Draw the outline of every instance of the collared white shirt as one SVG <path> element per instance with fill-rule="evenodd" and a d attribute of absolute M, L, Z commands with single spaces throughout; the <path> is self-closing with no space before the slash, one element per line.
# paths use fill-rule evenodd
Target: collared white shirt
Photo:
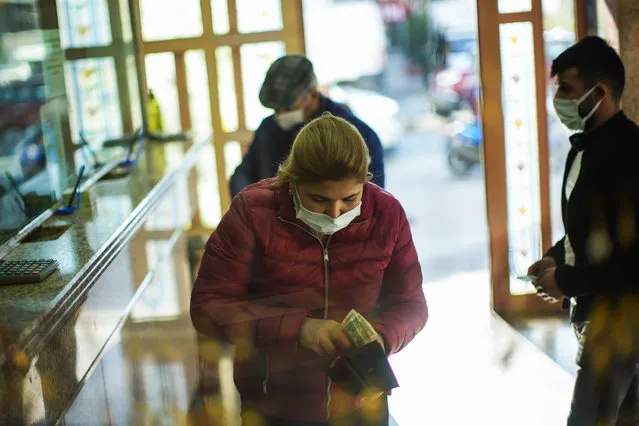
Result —
<path fill-rule="evenodd" d="M 566 200 L 569 200 L 574 189 L 580 174 L 583 154 L 583 151 L 579 151 L 576 156 L 571 166 L 566 183 L 565 192 Z M 566 235 L 564 244 L 565 252 L 565 264 L 571 266 L 575 266 L 575 254 L 569 238 L 566 232 Z"/>

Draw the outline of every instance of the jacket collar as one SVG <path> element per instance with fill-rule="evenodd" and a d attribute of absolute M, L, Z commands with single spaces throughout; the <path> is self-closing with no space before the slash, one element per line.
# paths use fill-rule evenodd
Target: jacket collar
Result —
<path fill-rule="evenodd" d="M 598 139 L 603 135 L 609 134 L 615 130 L 626 117 L 623 111 L 620 111 L 604 123 L 591 131 L 586 133 L 577 133 L 570 136 L 570 143 L 576 151 L 582 151 L 590 144 Z"/>
<path fill-rule="evenodd" d="M 293 195 L 288 185 L 278 185 L 277 179 L 274 179 L 272 183 L 274 187 L 275 197 L 275 206 L 279 216 L 288 221 L 296 221 L 296 213 L 293 199 Z M 366 183 L 363 188 L 361 214 L 354 220 L 354 223 L 367 221 L 372 218 L 375 206 L 374 205 L 375 201 L 374 192 L 378 189 L 373 183 Z"/>
<path fill-rule="evenodd" d="M 316 118 L 319 118 L 323 113 L 327 111 L 329 102 L 328 98 L 323 95 L 319 92 L 319 102 L 317 111 L 309 118 L 309 120 L 304 123 L 304 125 L 308 123 L 310 121 Z"/>

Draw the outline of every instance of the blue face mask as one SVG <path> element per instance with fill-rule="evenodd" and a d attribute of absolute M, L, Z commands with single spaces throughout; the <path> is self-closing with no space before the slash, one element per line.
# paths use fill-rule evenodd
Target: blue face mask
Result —
<path fill-rule="evenodd" d="M 354 208 L 336 218 L 333 218 L 327 215 L 310 211 L 303 206 L 296 187 L 294 202 L 296 210 L 296 218 L 303 222 L 315 231 L 327 235 L 331 235 L 345 228 L 352 223 L 353 220 L 361 214 L 361 202 Z"/>

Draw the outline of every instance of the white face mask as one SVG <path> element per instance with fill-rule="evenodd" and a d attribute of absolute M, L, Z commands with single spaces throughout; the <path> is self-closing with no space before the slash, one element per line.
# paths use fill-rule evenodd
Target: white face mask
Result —
<path fill-rule="evenodd" d="M 555 110 L 560 120 L 569 130 L 578 131 L 583 131 L 587 122 L 595 113 L 603 100 L 599 101 L 586 116 L 582 118 L 579 113 L 579 105 L 595 90 L 597 86 L 595 86 L 579 99 L 559 99 L 555 98 L 553 102 Z"/>
<path fill-rule="evenodd" d="M 335 233 L 347 227 L 357 217 L 361 214 L 361 202 L 353 209 L 343 214 L 336 218 L 333 218 L 327 215 L 310 211 L 302 205 L 297 189 L 295 189 L 295 196 L 296 218 L 303 222 L 315 231 L 323 234 L 330 235 Z"/>
<path fill-rule="evenodd" d="M 304 123 L 304 112 L 301 108 L 296 110 L 277 114 L 274 117 L 276 122 L 284 131 L 288 131 L 300 124 Z"/>

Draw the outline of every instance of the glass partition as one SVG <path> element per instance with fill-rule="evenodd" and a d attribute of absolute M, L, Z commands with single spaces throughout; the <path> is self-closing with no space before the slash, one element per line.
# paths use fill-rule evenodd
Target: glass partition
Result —
<path fill-rule="evenodd" d="M 79 166 L 85 165 L 92 170 L 126 151 L 123 147 L 104 147 L 105 140 L 128 134 L 141 125 L 141 108 L 136 74 L 135 47 L 131 37 L 132 29 L 124 1 L 90 0 L 56 0 L 57 14 L 51 12 L 38 0 L 0 0 L 0 245 L 5 242 L 61 198 L 64 191 L 73 186 Z"/>
<path fill-rule="evenodd" d="M 0 244 L 12 236 L 23 226 L 61 197 L 63 189 L 68 185 L 68 170 L 65 160 L 61 129 L 65 126 L 67 108 L 63 70 L 64 63 L 58 30 L 42 30 L 36 0 L 15 2 L 11 1 L 0 3 Z"/>

